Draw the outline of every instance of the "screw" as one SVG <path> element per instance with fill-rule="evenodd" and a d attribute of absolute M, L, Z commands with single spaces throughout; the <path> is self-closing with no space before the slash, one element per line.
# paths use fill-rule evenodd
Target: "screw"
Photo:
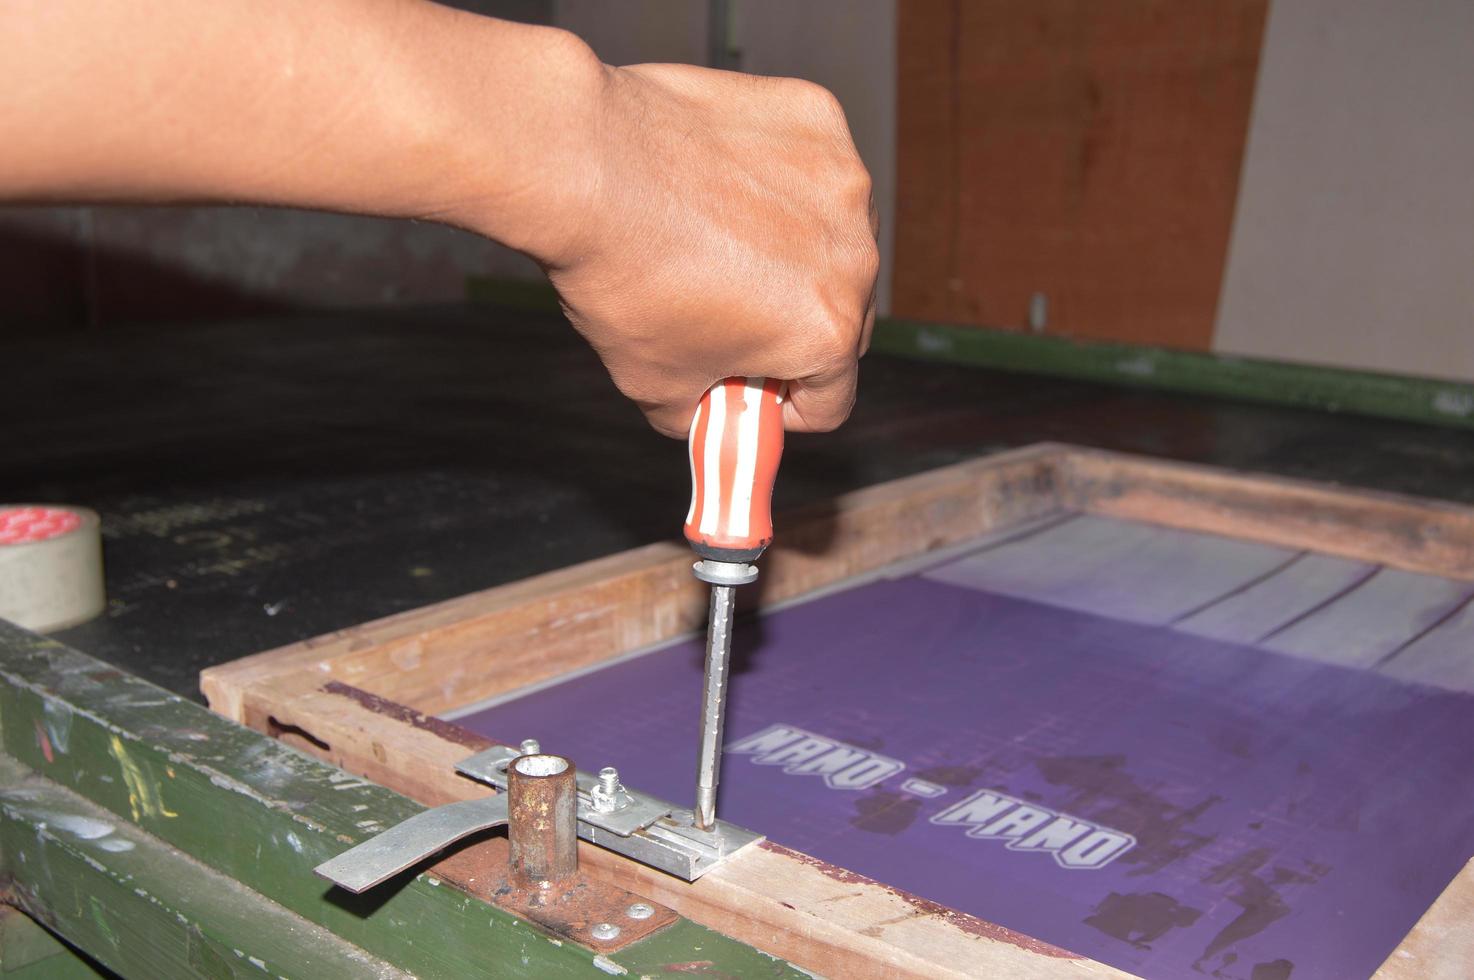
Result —
<path fill-rule="evenodd" d="M 1027 319 L 1030 330 L 1037 334 L 1045 332 L 1048 324 L 1049 302 L 1047 294 L 1040 292 L 1036 292 L 1031 295 L 1028 307 Z"/>
<path fill-rule="evenodd" d="M 520 745 L 520 750 L 523 755 L 534 755 L 542 753 L 539 741 L 535 739 L 524 739 Z"/>
<path fill-rule="evenodd" d="M 653 907 L 645 903 L 636 903 L 629 906 L 626 910 L 626 914 L 629 918 L 637 920 L 649 919 L 654 913 Z"/>
<path fill-rule="evenodd" d="M 597 940 L 606 942 L 611 941 L 618 937 L 621 931 L 620 927 L 609 923 L 598 923 L 591 928 L 591 935 Z"/>
<path fill-rule="evenodd" d="M 617 769 L 613 767 L 604 767 L 598 773 L 598 781 L 589 794 L 591 803 L 595 811 L 602 813 L 611 813 L 622 808 L 628 800 L 622 790 Z"/>

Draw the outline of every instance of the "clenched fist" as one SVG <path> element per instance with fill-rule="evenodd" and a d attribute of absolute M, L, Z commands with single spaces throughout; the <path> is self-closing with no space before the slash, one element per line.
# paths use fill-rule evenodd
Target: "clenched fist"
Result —
<path fill-rule="evenodd" d="M 857 366 L 873 322 L 878 256 L 870 176 L 856 154 L 843 112 L 831 93 L 812 83 L 671 65 L 605 68 L 593 131 L 592 171 L 586 197 L 568 217 L 567 237 L 543 260 L 572 323 L 598 351 L 618 387 L 641 407 L 656 430 L 684 438 L 699 397 L 713 382 L 730 375 L 766 376 L 790 381 L 785 421 L 790 430 L 831 430 L 847 417 L 855 394 Z"/>

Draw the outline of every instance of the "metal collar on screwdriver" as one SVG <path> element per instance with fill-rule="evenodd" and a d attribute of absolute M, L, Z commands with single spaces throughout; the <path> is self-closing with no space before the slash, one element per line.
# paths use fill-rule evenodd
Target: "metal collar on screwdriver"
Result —
<path fill-rule="evenodd" d="M 713 585 L 731 587 L 749 584 L 758 578 L 758 569 L 755 565 L 739 562 L 731 562 L 703 559 L 693 564 L 693 572 L 698 579 Z"/>

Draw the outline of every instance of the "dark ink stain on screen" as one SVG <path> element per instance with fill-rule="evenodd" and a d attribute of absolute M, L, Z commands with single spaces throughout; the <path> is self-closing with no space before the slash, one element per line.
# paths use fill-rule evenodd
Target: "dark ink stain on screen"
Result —
<path fill-rule="evenodd" d="M 1134 876 L 1153 874 L 1211 844 L 1217 835 L 1194 833 L 1187 828 L 1223 798 L 1215 794 L 1205 796 L 1190 806 L 1178 805 L 1139 785 L 1125 770 L 1125 757 L 1120 755 L 1048 757 L 1036 761 L 1039 771 L 1051 785 L 1066 788 L 1069 796 L 1055 804 L 1059 809 L 1133 835 L 1138 844 L 1119 860 L 1135 866 L 1130 873 Z"/>
<path fill-rule="evenodd" d="M 1238 955 L 1228 951 L 1220 957 L 1217 967 L 1206 975 L 1218 980 L 1289 980 L 1294 969 L 1294 965 L 1289 959 L 1281 958 L 1255 964 L 1251 969 L 1251 973 L 1247 976 L 1233 968 L 1239 959 Z M 1196 972 L 1202 973 L 1206 968 L 1205 964 L 1196 968 Z"/>
<path fill-rule="evenodd" d="M 1253 873 L 1269 861 L 1273 854 L 1273 848 L 1264 847 L 1247 850 L 1238 856 L 1220 864 L 1209 870 L 1201 879 L 1205 884 L 1220 884 L 1231 881 L 1240 876 Z"/>
<path fill-rule="evenodd" d="M 1259 847 L 1217 866 L 1201 879 L 1207 884 L 1232 884 L 1228 899 L 1241 909 L 1240 913 L 1220 930 L 1208 944 L 1195 965 L 1197 967 L 1241 941 L 1259 933 L 1291 912 L 1291 907 L 1280 892 L 1285 886 L 1314 884 L 1330 870 L 1326 865 L 1307 862 L 1307 872 L 1276 865 L 1265 874 L 1260 872 L 1273 853 L 1268 849 Z M 1263 965 L 1268 971 L 1263 975 L 1272 978 L 1280 975 L 1273 971 L 1280 962 L 1291 968 L 1287 960 L 1277 960 Z M 1254 977 L 1261 975 L 1256 966 Z"/>
<path fill-rule="evenodd" d="M 866 733 L 848 732 L 841 735 L 840 740 L 849 745 L 875 752 L 879 752 L 885 748 L 885 739 L 873 733 Z"/>
<path fill-rule="evenodd" d="M 905 794 L 884 790 L 878 790 L 855 801 L 857 813 L 850 821 L 851 825 L 860 830 L 875 833 L 894 835 L 906 830 L 916 819 L 922 804 L 921 800 Z"/>
<path fill-rule="evenodd" d="M 1272 961 L 1255 964 L 1251 974 L 1251 980 L 1289 980 L 1295 965 L 1289 960 L 1281 958 Z"/>
<path fill-rule="evenodd" d="M 955 787 L 972 785 L 978 778 L 981 773 L 981 768 L 974 766 L 937 766 L 915 772 L 916 777 L 939 785 Z"/>
<path fill-rule="evenodd" d="M 1184 928 L 1196 922 L 1202 914 L 1201 910 L 1183 905 L 1171 896 L 1158 892 L 1124 894 L 1111 892 L 1094 909 L 1084 922 L 1109 936 L 1130 943 L 1140 949 L 1150 949 L 1152 943 L 1174 928 Z"/>

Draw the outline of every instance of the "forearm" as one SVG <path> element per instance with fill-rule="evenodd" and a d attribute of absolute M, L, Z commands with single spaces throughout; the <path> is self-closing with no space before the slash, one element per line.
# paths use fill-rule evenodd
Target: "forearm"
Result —
<path fill-rule="evenodd" d="M 433 219 L 466 226 L 534 254 L 550 251 L 538 214 L 585 193 L 592 176 L 577 172 L 594 125 L 592 92 L 599 86 L 597 59 L 563 32 L 483 18 L 417 0 L 259 0 L 217 3 L 195 0 L 30 0 L 0 6 L 0 200 L 257 203 Z"/>
<path fill-rule="evenodd" d="M 603 67 L 587 46 L 565 32 L 498 21 L 415 0 L 5 0 L 0 3 L 0 200 L 254 203 L 439 220 L 480 233 L 529 254 L 548 270 L 570 320 L 598 350 L 616 383 L 663 433 L 684 438 L 696 403 L 712 382 L 733 374 L 787 380 L 785 423 L 791 428 L 822 431 L 847 415 L 873 316 L 877 261 L 872 188 L 835 97 L 811 83 L 668 65 Z"/>

